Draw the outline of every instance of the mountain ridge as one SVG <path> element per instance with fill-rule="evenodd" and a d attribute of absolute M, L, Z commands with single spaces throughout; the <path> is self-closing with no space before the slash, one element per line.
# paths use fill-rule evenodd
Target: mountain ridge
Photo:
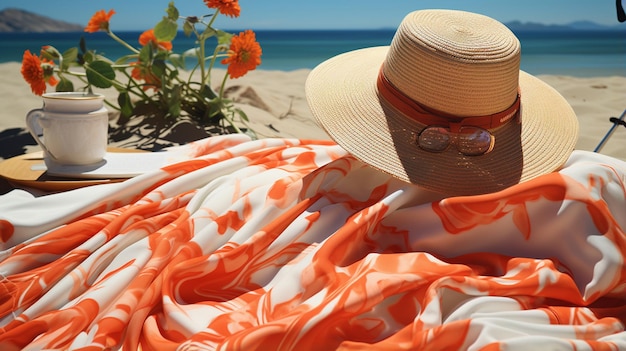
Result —
<path fill-rule="evenodd" d="M 626 26 L 620 25 L 619 24 L 610 26 L 608 25 L 603 25 L 590 21 L 582 20 L 573 22 L 566 24 L 546 24 L 534 22 L 522 22 L 517 20 L 505 23 L 506 26 L 513 31 L 569 31 L 573 30 L 586 31 L 615 31 L 626 30 Z"/>
<path fill-rule="evenodd" d="M 16 8 L 5 8 L 0 11 L 0 33 L 32 33 L 55 32 L 75 32 L 84 30 L 84 25 L 72 23 L 54 19 L 43 15 Z M 581 20 L 572 22 L 567 24 L 546 24 L 534 22 L 524 22 L 518 20 L 504 23 L 512 31 L 562 31 L 579 30 L 583 31 L 622 30 L 626 31 L 626 25 L 603 25 L 590 21 Z"/>
<path fill-rule="evenodd" d="M 31 12 L 15 8 L 7 8 L 0 11 L 0 32 L 5 33 L 31 33 L 54 32 L 62 32 L 81 31 L 84 29 L 84 25 L 76 24 L 54 19 Z"/>

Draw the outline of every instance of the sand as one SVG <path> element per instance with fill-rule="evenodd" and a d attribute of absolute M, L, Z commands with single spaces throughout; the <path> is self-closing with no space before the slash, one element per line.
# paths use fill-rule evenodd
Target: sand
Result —
<path fill-rule="evenodd" d="M 256 132 L 259 137 L 290 137 L 312 139 L 329 139 L 327 135 L 315 122 L 306 103 L 304 85 L 307 76 L 310 70 L 303 69 L 289 72 L 260 70 L 249 72 L 246 76 L 229 82 L 233 97 L 250 118 L 250 125 Z M 576 149 L 593 151 L 612 125 L 609 117 L 619 117 L 626 108 L 626 76 L 582 78 L 550 75 L 537 76 L 552 86 L 566 98 L 573 108 L 580 122 L 580 135 Z M 10 157 L 17 154 L 38 150 L 37 146 L 27 144 L 30 138 L 25 129 L 24 117 L 28 111 L 41 106 L 41 98 L 32 94 L 29 87 L 23 80 L 20 73 L 20 63 L 0 63 L 0 76 L 5 78 L 0 86 L 0 159 Z M 600 152 L 626 161 L 626 128 L 619 126 Z M 117 93 L 112 90 L 100 91 L 114 100 Z"/>

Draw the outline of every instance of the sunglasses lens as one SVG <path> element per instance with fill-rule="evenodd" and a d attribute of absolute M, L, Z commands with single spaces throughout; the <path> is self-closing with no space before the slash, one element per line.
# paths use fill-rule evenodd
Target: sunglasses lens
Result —
<path fill-rule="evenodd" d="M 493 136 L 486 130 L 478 127 L 462 127 L 457 134 L 456 145 L 459 151 L 465 155 L 472 156 L 481 155 L 489 152 L 493 148 L 494 140 Z"/>
<path fill-rule="evenodd" d="M 448 128 L 436 126 L 429 126 L 422 130 L 419 135 L 417 142 L 420 148 L 426 151 L 433 152 L 441 152 L 446 150 L 451 143 L 454 143 L 459 152 L 467 156 L 476 156 L 485 154 L 489 152 L 493 149 L 495 138 L 485 129 L 477 127 L 461 127 L 458 132 L 452 135 Z"/>
<path fill-rule="evenodd" d="M 441 127 L 432 126 L 424 129 L 419 135 L 418 139 L 418 143 L 419 147 L 427 151 L 434 152 L 441 152 L 445 150 L 448 146 L 450 142 L 450 134 L 447 128 Z"/>

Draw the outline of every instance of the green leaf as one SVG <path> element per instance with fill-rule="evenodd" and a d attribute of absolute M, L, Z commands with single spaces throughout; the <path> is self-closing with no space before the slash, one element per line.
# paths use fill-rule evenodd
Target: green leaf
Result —
<path fill-rule="evenodd" d="M 67 49 L 62 55 L 63 59 L 63 60 L 70 61 L 74 61 L 76 58 L 78 54 L 78 48 L 74 47 Z"/>
<path fill-rule="evenodd" d="M 205 93 L 202 95 L 210 100 L 216 99 L 218 97 L 217 95 L 209 85 L 204 85 L 204 89 L 201 90 Z"/>
<path fill-rule="evenodd" d="M 176 118 L 180 116 L 181 110 L 181 86 L 179 85 L 175 85 L 171 91 L 171 93 L 169 101 L 169 115 Z"/>
<path fill-rule="evenodd" d="M 176 36 L 178 27 L 176 22 L 166 17 L 162 17 L 164 18 L 155 26 L 154 31 L 155 37 L 160 41 L 165 41 L 170 42 L 174 40 Z"/>
<path fill-rule="evenodd" d="M 121 114 L 125 117 L 129 117 L 132 115 L 133 111 L 133 107 L 132 102 L 130 98 L 129 94 L 126 90 L 125 92 L 120 92 L 120 93 L 117 100 L 120 108 Z"/>
<path fill-rule="evenodd" d="M 243 121 L 248 122 L 249 122 L 249 119 L 246 113 L 242 110 L 238 108 L 237 108 L 233 110 L 240 116 Z"/>
<path fill-rule="evenodd" d="M 229 45 L 231 40 L 234 35 L 230 33 L 220 30 L 218 30 L 217 33 L 218 45 L 223 45 L 227 46 Z"/>
<path fill-rule="evenodd" d="M 132 54 L 128 55 L 125 55 L 120 57 L 115 61 L 115 65 L 124 65 L 128 63 L 130 61 L 136 61 L 138 57 L 138 55 L 136 54 Z M 120 68 L 120 70 L 123 70 L 125 68 Z"/>
<path fill-rule="evenodd" d="M 216 35 L 217 35 L 217 31 L 214 29 L 210 27 L 207 27 L 201 34 L 198 39 L 201 41 L 205 40 Z"/>
<path fill-rule="evenodd" d="M 222 104 L 220 100 L 218 99 L 214 99 L 209 105 L 209 109 L 208 110 L 210 119 L 211 118 L 213 118 L 218 115 L 220 120 L 223 117 L 222 112 Z"/>
<path fill-rule="evenodd" d="M 69 68 L 70 64 L 78 61 L 78 48 L 74 47 L 67 50 L 62 54 L 63 60 L 63 66 L 60 68 L 63 70 Z"/>
<path fill-rule="evenodd" d="M 72 82 L 69 80 L 63 77 L 61 77 L 59 82 L 56 87 L 56 91 L 59 92 L 70 92 L 74 91 L 74 87 Z"/>
<path fill-rule="evenodd" d="M 166 51 L 160 50 L 158 51 L 157 51 L 154 57 L 155 62 L 157 60 L 165 61 L 167 60 L 170 53 Z"/>
<path fill-rule="evenodd" d="M 153 55 L 150 45 L 147 45 L 141 48 L 139 55 L 139 61 L 143 62 L 144 63 L 148 63 L 152 61 Z"/>
<path fill-rule="evenodd" d="M 164 61 L 162 60 L 155 60 L 152 65 L 151 68 L 152 73 L 156 76 L 163 80 L 166 70 L 166 65 Z"/>
<path fill-rule="evenodd" d="M 180 15 L 178 10 L 175 6 L 173 1 L 172 1 L 168 4 L 168 8 L 166 11 L 168 15 L 168 19 L 169 19 L 175 22 L 177 21 Z"/>
<path fill-rule="evenodd" d="M 95 61 L 95 56 L 93 52 L 89 51 L 86 51 L 82 56 L 83 60 L 83 64 L 89 63 Z"/>
<path fill-rule="evenodd" d="M 88 82 L 92 85 L 99 88 L 108 88 L 112 86 L 112 82 L 115 78 L 115 73 L 113 69 L 109 63 L 102 61 L 95 61 L 86 65 L 86 74 Z"/>
<path fill-rule="evenodd" d="M 185 21 L 183 25 L 183 30 L 184 34 L 188 37 L 192 34 L 194 30 L 194 26 L 191 22 L 187 21 Z"/>

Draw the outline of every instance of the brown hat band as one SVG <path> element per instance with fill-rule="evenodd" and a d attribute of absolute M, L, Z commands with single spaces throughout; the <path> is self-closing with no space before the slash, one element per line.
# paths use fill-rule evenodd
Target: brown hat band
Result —
<path fill-rule="evenodd" d="M 496 128 L 506 123 L 518 114 L 521 98 L 519 90 L 515 102 L 509 107 L 503 111 L 494 114 L 483 116 L 462 117 L 448 114 L 425 106 L 407 96 L 394 86 L 385 76 L 382 67 L 377 78 L 377 87 L 380 94 L 386 100 L 406 116 L 422 124 L 429 125 L 446 125 L 453 124 L 480 127 L 486 129 Z"/>

